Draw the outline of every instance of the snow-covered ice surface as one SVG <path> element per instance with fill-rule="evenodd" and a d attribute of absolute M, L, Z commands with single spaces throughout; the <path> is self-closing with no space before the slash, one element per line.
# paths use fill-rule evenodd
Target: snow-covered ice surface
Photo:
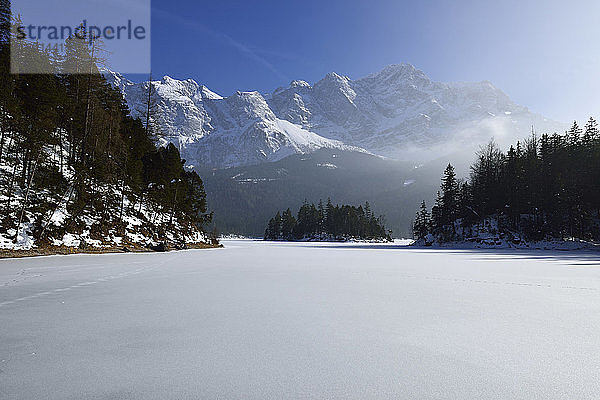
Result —
<path fill-rule="evenodd" d="M 248 240 L 226 240 L 225 249 L 195 250 L 158 254 L 73 255 L 0 261 L 0 399 L 446 399 L 597 399 L 600 392 L 600 254 L 588 252 L 416 249 L 393 244 L 337 243 L 270 243 Z"/>

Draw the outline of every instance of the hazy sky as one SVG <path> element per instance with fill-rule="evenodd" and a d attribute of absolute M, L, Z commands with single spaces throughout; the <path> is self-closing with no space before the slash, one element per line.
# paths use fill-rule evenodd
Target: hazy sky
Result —
<path fill-rule="evenodd" d="M 280 0 L 276 1 L 264 0 L 153 0 L 152 34 L 153 68 L 155 76 L 169 75 L 178 78 L 192 78 L 225 96 L 237 90 L 270 91 L 295 79 L 303 79 L 313 84 L 331 70 L 358 79 L 393 63 L 410 62 L 437 81 L 472 81 L 489 80 L 519 103 L 551 118 L 565 122 L 600 115 L 600 1 L 518 1 L 506 0 L 452 1 Z"/>

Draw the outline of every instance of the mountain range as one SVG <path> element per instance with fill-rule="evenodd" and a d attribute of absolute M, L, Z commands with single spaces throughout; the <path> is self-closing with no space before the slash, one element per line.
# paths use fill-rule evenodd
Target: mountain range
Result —
<path fill-rule="evenodd" d="M 152 82 L 152 102 L 156 104 L 155 123 L 160 127 L 162 140 L 172 142 L 179 148 L 189 167 L 200 168 L 223 168 L 258 164 L 277 161 L 294 154 L 305 154 L 321 149 L 361 152 L 400 160 L 423 161 L 454 151 L 483 144 L 493 138 L 502 145 L 528 135 L 532 128 L 544 132 L 563 131 L 567 126 L 543 117 L 512 101 L 507 95 L 487 81 L 472 83 L 442 83 L 432 81 L 426 74 L 409 64 L 389 65 L 377 73 L 355 80 L 332 72 L 313 85 L 299 79 L 270 93 L 240 92 L 224 97 L 190 79 L 178 80 L 168 77 Z M 120 89 L 134 116 L 142 114 L 148 91 L 148 82 L 135 83 L 114 72 L 106 71 L 105 75 L 110 84 Z"/>

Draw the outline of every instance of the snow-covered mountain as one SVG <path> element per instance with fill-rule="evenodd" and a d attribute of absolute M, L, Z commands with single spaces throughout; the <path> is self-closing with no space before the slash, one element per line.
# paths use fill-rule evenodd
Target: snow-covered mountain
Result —
<path fill-rule="evenodd" d="M 222 97 L 192 80 L 179 81 L 166 76 L 162 80 L 150 82 L 153 86 L 151 103 L 156 115 L 155 125 L 159 127 L 162 140 L 176 145 L 187 162 L 188 167 L 225 167 L 256 164 L 279 160 L 293 154 L 305 154 L 323 148 L 365 152 L 365 150 L 344 144 L 338 141 L 324 138 L 289 121 L 277 118 L 261 94 L 257 92 L 238 92 L 228 97 Z M 148 82 L 136 83 L 127 80 L 118 73 L 105 72 L 105 76 L 110 83 L 121 90 L 134 116 L 142 116 L 147 103 L 148 91 Z"/>
<path fill-rule="evenodd" d="M 514 103 L 508 96 L 488 82 L 446 84 L 432 81 L 421 71 L 409 64 L 389 65 L 378 72 L 356 81 L 332 72 L 312 86 L 303 81 L 293 81 L 288 88 L 279 88 L 266 98 L 274 113 L 280 118 L 288 120 L 322 136 L 365 148 L 375 153 L 395 158 L 409 159 L 421 157 L 419 149 L 428 152 L 461 148 L 464 144 L 485 143 L 493 137 L 500 143 L 509 142 L 528 136 L 533 125 L 537 131 L 561 131 L 565 129 L 564 125 L 530 112 L 527 108 Z"/>
<path fill-rule="evenodd" d="M 493 137 L 502 144 L 526 137 L 533 126 L 540 132 L 564 131 L 565 125 L 547 119 L 517 104 L 489 82 L 450 84 L 435 82 L 410 64 L 391 65 L 376 73 L 355 81 L 332 72 L 313 85 L 299 79 L 264 96 L 257 92 L 238 92 L 228 97 L 222 97 L 192 80 L 179 81 L 168 77 L 152 82 L 156 96 L 158 123 L 165 137 L 179 147 L 188 164 L 198 166 L 225 167 L 256 164 L 279 160 L 291 154 L 305 153 L 324 148 L 359 151 L 367 150 L 375 154 L 402 159 L 420 159 L 486 143 Z M 140 115 L 149 83 L 132 83 L 116 73 L 106 72 L 109 82 L 120 89 L 133 113 Z"/>

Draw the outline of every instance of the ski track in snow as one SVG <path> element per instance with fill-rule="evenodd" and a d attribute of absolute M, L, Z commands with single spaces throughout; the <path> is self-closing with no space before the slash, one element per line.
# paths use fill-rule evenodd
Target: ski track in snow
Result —
<path fill-rule="evenodd" d="M 164 265 L 173 259 L 177 257 L 177 254 L 165 261 L 152 266 L 139 268 L 115 274 L 107 275 L 94 280 L 82 282 L 65 287 L 36 293 L 34 294 L 6 301 L 0 302 L 0 308 L 9 305 L 58 293 L 64 292 L 73 289 L 80 288 L 131 276 L 158 268 Z M 22 280 L 34 278 L 39 278 L 43 276 L 42 274 L 26 275 L 27 271 L 35 271 L 44 270 L 55 274 L 65 272 L 64 269 L 71 269 L 75 268 L 80 269 L 100 267 L 106 265 L 101 263 L 92 263 L 88 264 L 82 264 L 64 265 L 48 266 L 30 267 L 22 269 L 15 278 L 0 283 L 4 287 L 17 284 Z M 132 265 L 145 263 L 141 261 L 125 263 L 120 265 L 126 267 Z M 74 254 L 69 257 L 74 257 Z M 3 266 L 0 263 L 0 268 Z"/>

